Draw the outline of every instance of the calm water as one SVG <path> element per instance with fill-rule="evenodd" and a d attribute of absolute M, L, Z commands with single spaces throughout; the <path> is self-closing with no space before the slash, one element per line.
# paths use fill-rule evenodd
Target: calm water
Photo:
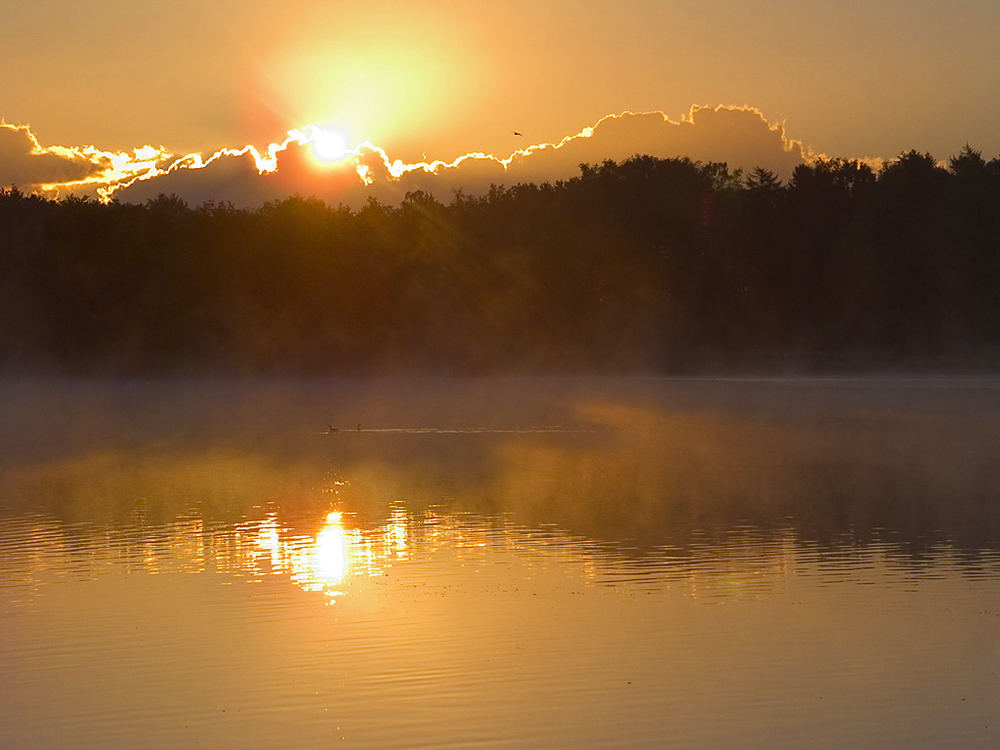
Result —
<path fill-rule="evenodd" d="M 0 385 L 0 747 L 719 747 L 1000 746 L 1000 381 L 987 379 L 751 380 L 509 380 L 299 383 L 69 383 Z"/>

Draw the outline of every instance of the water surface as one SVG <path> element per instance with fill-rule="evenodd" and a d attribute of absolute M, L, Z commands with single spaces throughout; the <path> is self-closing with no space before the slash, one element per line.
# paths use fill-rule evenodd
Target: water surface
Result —
<path fill-rule="evenodd" d="M 1000 689 L 1000 382 L 989 379 L 896 379 L 848 380 L 513 379 L 283 383 L 7 383 L 0 395 L 0 734 L 11 747 L 316 747 L 692 747 L 997 746 Z"/>

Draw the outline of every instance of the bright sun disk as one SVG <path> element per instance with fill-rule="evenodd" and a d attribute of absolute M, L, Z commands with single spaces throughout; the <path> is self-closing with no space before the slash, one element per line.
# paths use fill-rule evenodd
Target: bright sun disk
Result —
<path fill-rule="evenodd" d="M 316 129 L 312 143 L 313 152 L 316 158 L 323 162 L 332 163 L 340 160 L 347 154 L 349 150 L 343 137 L 337 132 L 325 129 Z"/>

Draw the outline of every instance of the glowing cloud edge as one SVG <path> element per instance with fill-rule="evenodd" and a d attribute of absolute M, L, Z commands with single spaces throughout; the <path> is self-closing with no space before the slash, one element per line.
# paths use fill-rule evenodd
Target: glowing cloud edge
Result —
<path fill-rule="evenodd" d="M 283 140 L 260 149 L 253 145 L 221 148 L 206 158 L 200 151 L 178 156 L 162 146 L 143 145 L 130 151 L 106 151 L 93 146 L 42 146 L 28 124 L 11 124 L 0 120 L 0 127 L 20 131 L 28 136 L 32 145 L 31 155 L 48 154 L 92 166 L 93 172 L 82 178 L 73 180 L 41 182 L 36 185 L 37 191 L 52 197 L 91 188 L 101 202 L 110 202 L 116 193 L 137 183 L 159 178 L 177 171 L 202 169 L 225 157 L 251 156 L 259 174 L 272 173 L 278 169 L 279 155 L 293 145 L 307 147 L 327 136 L 327 129 L 313 124 L 289 130 Z M 772 132 L 778 133 L 785 152 L 798 151 L 807 163 L 826 157 L 804 147 L 801 141 L 788 139 L 784 123 L 770 122 L 758 108 L 746 105 L 693 106 L 676 121 L 662 111 L 635 112 L 628 110 L 603 116 L 593 124 L 556 142 L 537 143 L 515 150 L 505 157 L 479 151 L 465 153 L 449 161 L 440 159 L 410 163 L 391 158 L 385 149 L 365 139 L 352 148 L 346 148 L 337 163 L 351 162 L 362 185 L 368 186 L 374 183 L 371 166 L 363 162 L 364 158 L 374 156 L 381 161 L 389 178 L 396 181 L 409 172 L 437 173 L 443 169 L 452 169 L 470 160 L 491 162 L 506 170 L 515 159 L 528 157 L 543 151 L 560 149 L 577 140 L 591 138 L 599 127 L 606 122 L 634 116 L 661 116 L 665 124 L 674 125 L 693 124 L 699 111 L 735 111 L 756 114 Z M 873 162 L 877 160 L 865 158 L 858 161 Z"/>

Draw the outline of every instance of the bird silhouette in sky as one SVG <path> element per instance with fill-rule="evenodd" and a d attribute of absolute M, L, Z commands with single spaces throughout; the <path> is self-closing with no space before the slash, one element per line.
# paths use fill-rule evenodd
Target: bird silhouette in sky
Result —
<path fill-rule="evenodd" d="M 513 135 L 518 136 L 522 136 L 522 134 L 521 133 L 517 131 L 513 131 Z"/>

